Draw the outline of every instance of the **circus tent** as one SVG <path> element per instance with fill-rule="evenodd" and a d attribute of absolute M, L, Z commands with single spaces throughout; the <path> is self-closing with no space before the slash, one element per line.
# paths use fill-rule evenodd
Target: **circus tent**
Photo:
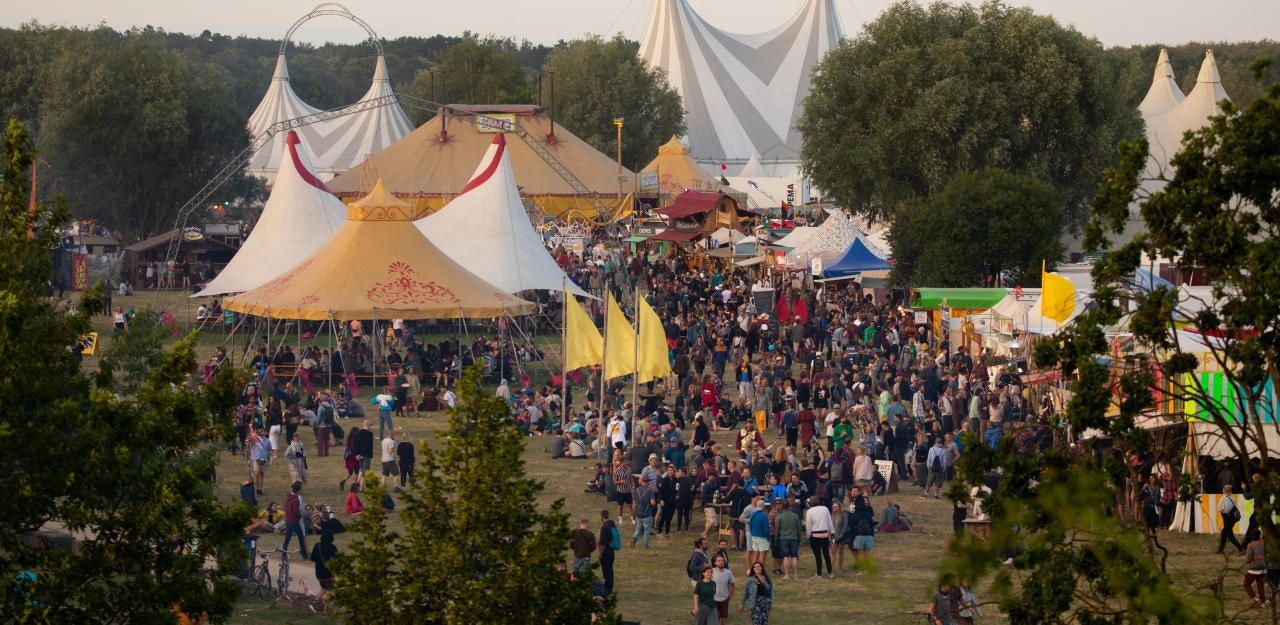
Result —
<path fill-rule="evenodd" d="M 716 28 L 691 8 L 689 0 L 656 0 L 639 54 L 651 66 L 665 69 L 671 84 L 680 94 L 686 110 L 689 142 L 700 164 L 745 163 L 754 153 L 767 162 L 790 163 L 792 170 L 798 162 L 801 140 L 794 124 L 801 111 L 801 104 L 809 92 L 811 70 L 820 58 L 838 45 L 843 34 L 833 0 L 807 0 L 790 20 L 769 31 L 755 34 L 735 34 Z M 788 176 L 789 172 L 774 171 L 774 175 Z"/>
<path fill-rule="evenodd" d="M 225 309 L 261 317 L 314 320 L 389 318 L 411 319 L 490 317 L 534 312 L 535 305 L 506 293 L 478 277 L 440 251 L 411 222 L 420 215 L 417 210 L 387 193 L 379 182 L 367 197 L 348 205 L 348 222 L 324 245 L 307 258 L 263 286 L 223 300 Z"/>
<path fill-rule="evenodd" d="M 285 137 L 285 151 L 280 155 L 279 174 L 254 228 L 229 263 L 195 297 L 243 292 L 253 289 L 272 279 L 280 272 L 307 258 L 346 223 L 346 208 L 314 174 L 309 159 L 297 133 L 290 131 Z"/>
<path fill-rule="evenodd" d="M 480 161 L 490 146 L 495 130 L 492 120 L 519 127 L 508 133 L 507 153 L 522 196 L 532 201 L 544 214 L 563 217 L 596 216 L 596 197 L 611 209 L 620 203 L 618 169 L 615 160 L 554 123 L 542 108 L 534 105 L 451 105 L 440 109 L 436 116 L 384 150 L 367 158 L 361 165 L 333 179 L 328 186 L 344 201 L 355 199 L 367 192 L 374 179 L 381 179 L 388 191 L 428 212 L 439 209 L 460 193 L 470 180 L 474 164 Z M 635 180 L 633 172 L 622 167 L 622 189 L 631 189 Z M 583 187 L 575 188 L 546 156 L 563 166 Z"/>
<path fill-rule="evenodd" d="M 567 286 L 574 294 L 585 296 L 589 295 L 570 281 L 548 252 L 530 221 L 521 199 L 512 167 L 505 134 L 497 133 L 468 183 L 456 198 L 435 213 L 415 222 L 418 229 L 445 254 L 478 276 L 511 295 L 526 290 L 560 291 Z"/>
<path fill-rule="evenodd" d="M 360 100 L 345 108 L 364 108 L 357 112 L 298 127 L 307 154 L 321 178 L 330 178 L 355 166 L 369 155 L 376 153 L 408 134 L 414 128 L 397 102 L 371 107 L 370 102 L 394 95 L 384 57 L 378 54 L 370 88 Z M 292 89 L 285 55 L 281 53 L 277 58 L 276 66 L 267 91 L 247 123 L 251 137 L 260 137 L 275 124 L 320 112 L 301 99 Z M 272 183 L 277 173 L 275 166 L 286 149 L 285 133 L 279 133 L 265 144 L 252 158 L 247 168 L 249 174 L 265 178 Z"/>

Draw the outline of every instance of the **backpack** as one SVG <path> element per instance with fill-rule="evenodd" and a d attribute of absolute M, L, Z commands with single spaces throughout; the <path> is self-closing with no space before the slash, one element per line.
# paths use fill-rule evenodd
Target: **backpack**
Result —
<path fill-rule="evenodd" d="M 932 462 L 929 467 L 930 471 L 937 472 L 942 472 L 943 468 L 940 455 L 935 456 Z"/>
<path fill-rule="evenodd" d="M 1231 510 L 1224 514 L 1223 515 L 1224 521 L 1228 523 L 1238 523 L 1241 518 L 1241 513 L 1238 506 L 1235 504 L 1234 500 L 1231 500 L 1232 504 Z"/>
<path fill-rule="evenodd" d="M 688 559 L 686 566 L 686 575 L 692 580 L 697 580 L 701 578 L 699 576 L 701 567 L 706 565 L 706 557 L 699 558 L 700 553 L 696 552 Z M 704 560 L 699 565 L 698 561 L 700 560 Z M 698 570 L 695 570 L 695 565 L 697 565 Z"/>
<path fill-rule="evenodd" d="M 622 549 L 622 543 L 620 533 L 616 525 L 611 525 L 610 528 L 611 532 L 610 541 L 610 548 L 615 551 Z"/>

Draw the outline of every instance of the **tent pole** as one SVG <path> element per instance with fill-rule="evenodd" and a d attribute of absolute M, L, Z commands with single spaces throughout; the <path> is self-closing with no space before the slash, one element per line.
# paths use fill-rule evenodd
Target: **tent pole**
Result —
<path fill-rule="evenodd" d="M 608 348 L 608 326 L 609 322 L 608 299 L 604 303 L 603 344 L 603 357 L 600 369 L 597 393 L 598 411 L 597 420 L 600 431 L 602 459 L 608 455 L 608 440 L 604 409 L 605 382 Z M 608 287 L 602 287 L 602 294 L 607 298 Z"/>
<path fill-rule="evenodd" d="M 328 361 L 325 365 L 325 369 L 327 372 L 327 389 L 332 389 L 333 386 L 332 381 L 333 376 L 332 365 L 334 357 L 333 344 L 334 335 L 336 331 L 333 320 L 332 312 L 329 310 L 329 321 L 330 331 L 327 335 L 329 352 Z"/>
<path fill-rule="evenodd" d="M 633 290 L 634 297 L 633 312 L 633 318 L 636 322 L 636 330 L 633 336 L 633 364 L 631 398 L 631 404 L 632 408 L 630 430 L 632 443 L 636 445 L 637 439 L 637 434 L 635 430 L 638 414 L 638 384 L 639 372 L 638 363 L 639 335 L 640 327 L 638 314 L 639 310 L 639 287 L 638 282 L 636 286 Z"/>
<path fill-rule="evenodd" d="M 567 299 L 570 295 L 567 289 L 567 276 L 562 276 L 562 360 L 561 383 L 561 412 L 560 419 L 562 432 L 567 424 L 567 417 L 569 409 L 567 402 L 567 374 L 568 356 L 567 331 Z"/>

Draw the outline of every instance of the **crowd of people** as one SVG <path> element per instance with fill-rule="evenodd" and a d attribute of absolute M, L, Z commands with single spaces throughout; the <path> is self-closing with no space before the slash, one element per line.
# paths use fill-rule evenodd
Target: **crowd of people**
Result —
<path fill-rule="evenodd" d="M 395 427 L 396 419 L 455 405 L 451 387 L 461 367 L 483 360 L 517 425 L 530 435 L 547 435 L 552 456 L 596 463 L 585 489 L 606 498 L 596 531 L 582 518 L 570 546 L 573 575 L 599 561 L 601 594 L 615 591 L 614 563 L 626 540 L 637 550 L 684 533 L 695 546 L 686 568 L 694 597 L 691 611 L 698 622 L 724 623 L 739 580 L 744 580 L 739 607 L 756 624 L 767 623 L 779 581 L 832 578 L 850 567 L 854 576 L 868 568 L 879 534 L 912 531 L 909 495 L 942 499 L 964 453 L 965 433 L 990 446 L 1009 436 L 1020 453 L 1032 453 L 1053 444 L 1053 401 L 961 346 L 954 346 L 903 309 L 861 288 L 857 282 L 816 284 L 799 273 L 757 278 L 738 268 L 693 267 L 683 255 L 630 254 L 594 248 L 583 255 L 554 252 L 568 276 L 594 293 L 612 293 L 619 302 L 634 302 L 637 290 L 663 319 L 673 374 L 649 383 L 634 398 L 627 377 L 601 383 L 597 370 L 584 369 L 537 386 L 521 365 L 543 357 L 533 345 L 502 337 L 423 343 L 420 323 L 395 320 L 373 327 L 357 322 L 342 323 L 333 353 L 319 347 L 258 349 L 249 364 L 258 377 L 243 393 L 232 450 L 247 455 L 255 492 L 261 496 L 262 473 L 282 454 L 294 485 L 306 486 L 306 451 L 296 433 L 303 426 L 314 428 L 316 457 L 325 457 L 341 440 L 347 476 L 338 487 L 348 493 L 343 512 L 360 514 L 363 477 L 379 452 L 383 477 L 403 487 L 413 482 L 413 443 Z M 1149 527 L 1168 527 L 1175 499 L 1175 472 L 1168 460 L 1150 459 L 1141 472 L 1149 480 L 1134 492 Z M 966 583 L 940 587 L 928 609 L 940 625 L 969 623 L 980 613 Z M 970 497 L 954 503 L 953 530 L 962 531 L 966 518 L 981 516 L 979 499 Z M 1228 528 L 1221 539 L 1248 553 L 1250 570 L 1258 570 L 1253 535 L 1240 544 Z M 221 349 L 203 370 L 208 381 L 227 356 Z M 553 295 L 539 300 L 548 317 L 560 308 Z M 604 313 L 597 299 L 585 303 L 598 322 Z M 809 545 L 813 569 L 800 557 L 801 543 Z M 344 431 L 348 419 L 363 424 Z M 997 472 L 984 488 L 995 488 Z"/>

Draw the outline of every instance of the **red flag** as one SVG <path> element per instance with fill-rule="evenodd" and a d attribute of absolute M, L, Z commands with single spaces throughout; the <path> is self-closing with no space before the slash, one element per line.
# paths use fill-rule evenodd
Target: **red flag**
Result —
<path fill-rule="evenodd" d="M 727 166 L 725 164 L 721 163 L 720 165 L 720 169 L 723 171 L 725 171 L 727 170 Z"/>
<path fill-rule="evenodd" d="M 785 323 L 789 320 L 790 308 L 788 304 L 787 297 L 783 296 L 778 299 L 775 308 L 775 312 L 780 322 Z"/>

